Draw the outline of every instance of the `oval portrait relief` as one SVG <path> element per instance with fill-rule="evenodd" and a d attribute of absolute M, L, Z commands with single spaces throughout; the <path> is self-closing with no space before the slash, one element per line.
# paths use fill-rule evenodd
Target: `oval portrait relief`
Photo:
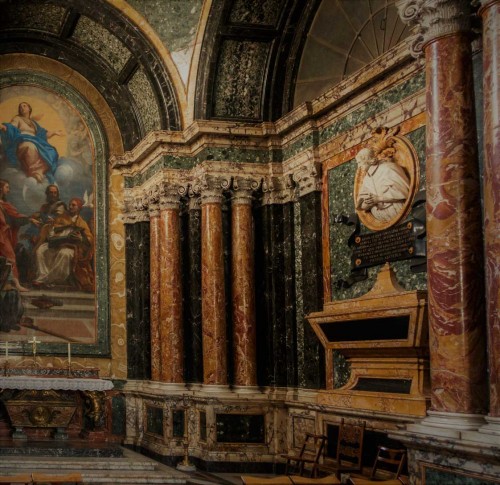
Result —
<path fill-rule="evenodd" d="M 399 222 L 407 216 L 410 211 L 412 202 L 418 186 L 419 178 L 419 167 L 418 158 L 414 148 L 410 141 L 403 136 L 398 136 L 399 127 L 391 129 L 379 127 L 374 132 L 370 143 L 361 149 L 356 156 L 357 169 L 354 184 L 354 200 L 356 211 L 362 223 L 368 228 L 375 231 L 386 229 Z"/>

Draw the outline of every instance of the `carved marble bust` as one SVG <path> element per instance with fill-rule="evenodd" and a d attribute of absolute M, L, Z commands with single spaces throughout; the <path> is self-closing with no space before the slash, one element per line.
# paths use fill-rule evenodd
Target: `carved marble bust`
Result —
<path fill-rule="evenodd" d="M 356 160 L 358 167 L 355 179 L 354 195 L 356 211 L 364 225 L 373 230 L 380 230 L 390 227 L 403 219 L 408 214 L 418 183 L 418 175 L 419 169 L 418 160 L 414 148 L 406 138 L 397 135 L 398 129 L 377 128 L 374 132 L 370 144 L 364 147 L 357 153 Z"/>

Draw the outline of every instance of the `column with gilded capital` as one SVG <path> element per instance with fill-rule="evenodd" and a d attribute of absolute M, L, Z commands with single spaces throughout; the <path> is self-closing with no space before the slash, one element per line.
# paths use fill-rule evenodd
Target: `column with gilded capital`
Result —
<path fill-rule="evenodd" d="M 180 207 L 180 188 L 177 184 L 163 183 L 160 188 L 160 249 L 159 253 L 160 269 L 160 286 L 161 290 L 160 305 L 160 323 L 161 363 L 160 378 L 162 382 L 177 383 L 182 383 L 184 379 L 183 327 L 182 306 L 181 246 Z"/>
<path fill-rule="evenodd" d="M 482 235 L 476 137 L 470 29 L 470 5 L 468 0 L 399 0 L 397 4 L 402 21 L 417 24 L 420 29 L 413 45 L 415 54 L 420 49 L 424 50 L 426 59 L 427 135 L 427 162 L 426 167 L 429 313 L 431 364 L 431 410 L 426 420 L 428 424 L 449 429 L 449 436 L 459 436 L 460 430 L 475 429 L 482 421 L 479 415 L 484 412 L 487 393 L 485 359 L 483 284 Z"/>
<path fill-rule="evenodd" d="M 229 188 L 229 181 L 220 177 L 205 176 L 201 184 L 201 216 L 202 298 L 202 331 L 204 384 L 221 385 L 227 385 L 227 357 L 224 270 L 222 216 L 223 190 Z"/>
<path fill-rule="evenodd" d="M 150 315 L 151 349 L 151 379 L 158 382 L 161 378 L 161 349 L 160 326 L 160 314 L 161 274 L 160 257 L 161 247 L 160 222 L 159 190 L 158 186 L 154 186 L 149 192 L 150 245 Z"/>
<path fill-rule="evenodd" d="M 150 342 L 150 313 L 149 250 L 150 244 L 148 202 L 147 196 L 131 196 L 126 201 L 124 219 L 126 239 L 125 247 L 126 255 L 127 333 L 127 375 L 129 379 L 151 379 Z M 145 349 L 140 352 L 136 352 L 137 348 Z"/>
<path fill-rule="evenodd" d="M 252 211 L 253 190 L 257 188 L 259 184 L 257 181 L 240 177 L 236 177 L 233 183 L 233 195 L 231 203 L 232 259 L 232 304 L 233 326 L 234 384 L 240 386 L 257 386 L 256 359 L 255 283 L 254 276 L 254 227 Z"/>
<path fill-rule="evenodd" d="M 489 362 L 490 396 L 489 416 L 485 419 L 489 421 L 488 429 L 494 430 L 496 435 L 500 434 L 500 80 L 499 76 L 500 62 L 500 0 L 482 0 L 479 12 L 483 22 L 483 86 L 484 108 L 484 214 L 485 260 L 486 282 L 487 328 L 489 339 Z"/>

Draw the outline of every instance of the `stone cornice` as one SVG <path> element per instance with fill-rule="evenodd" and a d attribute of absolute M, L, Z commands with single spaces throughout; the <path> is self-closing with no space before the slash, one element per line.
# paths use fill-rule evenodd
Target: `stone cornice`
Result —
<path fill-rule="evenodd" d="M 421 55 L 425 46 L 432 41 L 442 37 L 461 32 L 469 32 L 471 27 L 470 15 L 471 13 L 470 4 L 470 0 L 397 0 L 396 4 L 400 18 L 406 23 L 413 27 L 416 27 L 416 33 L 409 39 L 410 45 L 410 50 L 413 56 L 417 57 Z"/>

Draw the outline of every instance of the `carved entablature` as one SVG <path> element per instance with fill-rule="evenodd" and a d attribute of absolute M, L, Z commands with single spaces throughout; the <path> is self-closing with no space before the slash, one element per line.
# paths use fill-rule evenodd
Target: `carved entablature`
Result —
<path fill-rule="evenodd" d="M 411 52 L 414 57 L 418 57 L 422 54 L 424 46 L 435 39 L 460 32 L 468 32 L 471 26 L 470 21 L 470 0 L 397 0 L 396 4 L 400 18 L 409 25 L 416 28 L 416 34 L 409 38 Z"/>
<path fill-rule="evenodd" d="M 269 176 L 264 178 L 262 184 L 263 197 L 262 200 L 262 205 L 283 204 L 294 201 L 295 197 L 295 184 L 291 174 L 283 176 Z"/>
<path fill-rule="evenodd" d="M 368 228 L 375 231 L 386 229 L 403 220 L 409 214 L 415 194 L 418 190 L 420 170 L 417 154 L 412 144 L 406 137 L 398 135 L 399 127 L 389 128 L 379 127 L 372 132 L 372 137 L 367 145 L 358 152 L 356 159 L 358 166 L 354 182 L 354 205 L 360 220 Z"/>

